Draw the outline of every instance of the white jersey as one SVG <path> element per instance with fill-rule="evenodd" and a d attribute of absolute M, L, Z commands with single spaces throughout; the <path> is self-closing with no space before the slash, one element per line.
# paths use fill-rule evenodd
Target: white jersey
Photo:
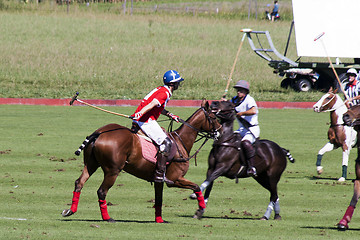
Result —
<path fill-rule="evenodd" d="M 260 130 L 258 120 L 258 108 L 256 102 L 253 97 L 249 96 L 251 95 L 246 95 L 244 99 L 240 104 L 236 102 L 236 98 L 233 98 L 232 101 L 233 103 L 238 104 L 235 108 L 236 112 L 243 112 L 248 110 L 252 108 L 252 107 L 256 107 L 256 114 L 252 115 L 242 116 L 240 117 L 247 121 L 250 125 L 248 129 L 238 118 L 237 120 L 239 124 L 239 129 L 237 130 L 243 138 L 244 141 L 246 139 L 253 143 L 260 135 Z"/>

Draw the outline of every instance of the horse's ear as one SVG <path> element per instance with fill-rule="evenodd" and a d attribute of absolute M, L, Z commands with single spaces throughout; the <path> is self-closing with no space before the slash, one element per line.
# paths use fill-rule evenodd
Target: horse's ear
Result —
<path fill-rule="evenodd" d="M 207 109 L 205 110 L 209 109 L 209 103 L 208 102 L 204 97 L 201 104 L 201 107 Z"/>
<path fill-rule="evenodd" d="M 329 92 L 333 92 L 333 87 L 331 86 L 328 91 Z"/>
<path fill-rule="evenodd" d="M 337 93 L 338 89 L 337 87 L 333 92 L 335 95 Z"/>

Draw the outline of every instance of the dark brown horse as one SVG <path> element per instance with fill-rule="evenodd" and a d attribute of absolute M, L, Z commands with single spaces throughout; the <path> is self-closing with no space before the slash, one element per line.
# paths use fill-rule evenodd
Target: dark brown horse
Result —
<path fill-rule="evenodd" d="M 113 185 L 120 171 L 123 170 L 141 179 L 152 182 L 154 177 L 155 164 L 144 159 L 142 155 L 142 148 L 140 144 L 139 136 L 127 128 L 116 124 L 109 124 L 98 129 L 85 140 L 83 144 L 84 152 L 84 167 L 81 175 L 75 182 L 75 189 L 73 193 L 72 205 L 70 209 L 64 210 L 62 214 L 65 217 L 72 215 L 77 211 L 80 193 L 85 183 L 96 170 L 101 167 L 104 173 L 104 178 L 100 187 L 97 192 L 101 214 L 104 221 L 115 221 L 109 216 L 105 199 L 109 190 Z M 202 134 L 208 138 L 214 136 L 221 127 L 215 116 L 210 110 L 208 102 L 204 100 L 200 108 L 185 122 L 176 130 L 169 133 L 177 148 L 177 152 L 174 158 L 167 167 L 166 177 L 175 183 L 167 186 L 189 189 L 193 190 L 198 199 L 199 209 L 205 208 L 204 199 L 198 185 L 184 178 L 189 168 L 189 154 L 196 139 L 198 134 Z M 155 221 L 159 223 L 164 222 L 162 218 L 161 213 L 163 190 L 163 183 L 155 183 Z"/>
<path fill-rule="evenodd" d="M 360 195 L 360 146 L 359 141 L 357 143 L 358 155 L 357 159 L 355 161 L 355 168 L 356 178 L 354 182 L 354 191 L 353 196 L 347 209 L 343 217 L 338 224 L 338 229 L 340 230 L 344 230 L 349 229 L 348 224 L 351 220 L 353 213 L 359 199 Z M 344 123 L 349 126 L 352 126 L 357 132 L 357 139 L 359 140 L 360 138 L 360 105 L 356 105 L 352 107 L 343 115 L 343 117 Z"/>
<path fill-rule="evenodd" d="M 207 177 L 200 187 L 201 191 L 207 190 L 204 195 L 207 204 L 214 181 L 219 177 L 224 176 L 231 179 L 245 178 L 249 177 L 247 174 L 247 163 L 240 145 L 241 138 L 239 134 L 233 132 L 233 124 L 235 117 L 235 112 L 234 105 L 230 102 L 226 101 L 214 101 L 211 105 L 212 112 L 215 112 L 222 125 L 222 133 L 219 139 L 215 140 L 208 159 L 208 166 Z M 287 156 L 292 163 L 294 160 L 288 150 L 283 149 L 277 144 L 268 140 L 257 140 L 254 144 L 256 150 L 255 165 L 257 170 L 258 176 L 254 178 L 258 183 L 270 192 L 270 203 L 262 219 L 269 220 L 273 208 L 275 211 L 275 215 L 274 219 L 281 220 L 280 211 L 280 207 L 277 190 L 277 185 L 284 170 L 287 164 Z M 202 218 L 205 209 L 198 209 L 193 218 Z"/>

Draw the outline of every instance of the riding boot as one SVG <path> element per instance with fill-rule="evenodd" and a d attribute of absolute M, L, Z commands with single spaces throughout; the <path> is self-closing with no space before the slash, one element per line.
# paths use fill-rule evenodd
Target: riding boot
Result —
<path fill-rule="evenodd" d="M 255 149 L 254 148 L 250 141 L 246 140 L 245 140 L 240 143 L 242 143 L 242 147 L 244 151 L 248 164 L 248 168 L 247 173 L 249 176 L 256 177 L 257 175 L 256 169 L 254 166 Z"/>
<path fill-rule="evenodd" d="M 163 153 L 158 153 L 157 156 L 157 160 L 156 167 L 155 171 L 154 182 L 164 182 L 168 184 L 174 184 L 174 182 L 166 178 L 165 174 L 166 170 L 166 167 L 167 157 L 162 154 Z"/>

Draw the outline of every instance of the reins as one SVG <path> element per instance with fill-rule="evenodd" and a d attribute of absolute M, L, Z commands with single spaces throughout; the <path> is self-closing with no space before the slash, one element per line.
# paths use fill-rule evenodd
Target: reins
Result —
<path fill-rule="evenodd" d="M 199 108 L 202 110 L 206 118 L 212 126 L 213 127 L 211 132 L 204 131 L 200 129 L 196 128 L 187 122 L 181 119 L 179 119 L 179 123 L 180 122 L 184 125 L 196 131 L 199 138 L 193 143 L 196 143 L 200 141 L 205 138 L 204 142 L 203 142 L 199 148 L 194 154 L 189 157 L 185 158 L 181 153 L 179 147 L 174 138 L 170 133 L 170 135 L 177 148 L 180 158 L 171 160 L 177 162 L 184 162 L 188 161 L 193 158 L 195 159 L 195 166 L 197 166 L 197 155 L 209 139 L 215 139 L 217 138 L 216 133 L 222 126 L 221 126 L 217 129 L 215 129 L 215 125 L 211 117 L 203 107 Z M 191 153 L 189 151 L 186 147 L 181 137 L 177 132 L 172 130 L 174 120 L 171 120 L 170 124 L 169 122 L 168 132 L 174 133 L 177 136 L 188 155 Z"/>

